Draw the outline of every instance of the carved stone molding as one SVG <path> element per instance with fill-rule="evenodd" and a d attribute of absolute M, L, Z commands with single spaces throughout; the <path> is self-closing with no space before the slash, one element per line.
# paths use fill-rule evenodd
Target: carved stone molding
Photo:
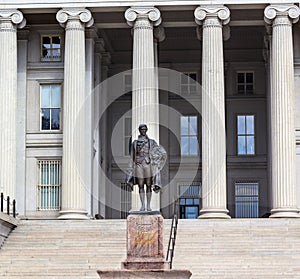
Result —
<path fill-rule="evenodd" d="M 20 40 L 28 40 L 30 32 L 30 28 L 27 26 L 21 30 L 20 29 L 17 33 L 17 39 Z"/>
<path fill-rule="evenodd" d="M 222 23 L 222 25 L 225 25 L 229 23 L 230 19 L 230 11 L 227 7 L 223 6 L 211 5 L 209 6 L 200 6 L 194 10 L 195 21 L 198 25 L 202 25 L 205 20 L 205 19 L 209 19 L 212 18 L 216 19 Z M 212 21 L 213 25 L 214 21 Z"/>
<path fill-rule="evenodd" d="M 161 22 L 161 16 L 160 12 L 157 8 L 153 7 L 133 7 L 135 8 L 130 8 L 126 10 L 125 14 L 125 18 L 129 26 L 134 26 L 135 21 L 140 18 L 149 20 L 149 21 L 153 23 L 154 26 L 158 26 Z"/>
<path fill-rule="evenodd" d="M 97 38 L 95 42 L 95 53 L 101 54 L 105 52 L 105 43 L 103 38 Z"/>
<path fill-rule="evenodd" d="M 18 28 L 23 28 L 26 24 L 26 20 L 23 15 L 23 13 L 18 10 L 0 10 L 0 24 L 2 23 L 9 22 L 13 24 Z M 5 27 L 1 27 L 1 29 L 5 29 L 9 26 L 5 24 Z"/>
<path fill-rule="evenodd" d="M 56 17 L 57 20 L 63 28 L 66 24 L 68 20 L 78 20 L 85 24 L 85 27 L 90 27 L 93 25 L 94 21 L 94 20 L 91 13 L 88 9 L 82 8 L 74 8 L 70 9 L 62 9 L 57 12 Z"/>
<path fill-rule="evenodd" d="M 290 4 L 291 5 L 270 5 L 264 9 L 264 18 L 266 23 L 268 24 L 272 24 L 273 20 L 278 16 L 288 18 L 292 23 L 296 23 L 299 20 L 300 10 L 298 6 Z"/>
<path fill-rule="evenodd" d="M 98 39 L 97 28 L 93 26 L 90 28 L 85 30 L 85 38 L 88 39 L 94 39 L 96 41 Z"/>
<path fill-rule="evenodd" d="M 158 41 L 156 42 L 161 42 L 165 40 L 166 34 L 165 36 L 165 31 L 164 27 L 160 26 L 158 26 L 158 27 L 154 29 L 154 39 Z"/>

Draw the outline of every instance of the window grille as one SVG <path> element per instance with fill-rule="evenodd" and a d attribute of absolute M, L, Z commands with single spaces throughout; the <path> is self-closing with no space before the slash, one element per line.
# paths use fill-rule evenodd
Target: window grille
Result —
<path fill-rule="evenodd" d="M 197 116 L 181 116 L 180 119 L 180 124 L 181 142 L 181 146 L 180 144 L 181 150 L 181 155 L 190 156 L 194 156 L 198 155 L 198 137 Z"/>
<path fill-rule="evenodd" d="M 57 35 L 43 35 L 41 38 L 41 61 L 45 62 L 46 61 L 61 61 L 61 37 Z"/>
<path fill-rule="evenodd" d="M 38 160 L 38 176 L 39 174 L 38 183 L 38 195 L 37 193 L 38 199 L 38 210 L 60 210 L 61 204 L 61 160 Z"/>
<path fill-rule="evenodd" d="M 197 84 L 197 73 L 193 72 L 188 72 L 190 73 L 182 73 L 181 78 L 181 94 L 182 94 L 188 95 L 195 94 L 197 90 L 196 82 Z"/>
<path fill-rule="evenodd" d="M 259 210 L 259 184 L 256 182 L 236 182 L 235 185 L 235 208 L 236 218 L 258 218 Z"/>
<path fill-rule="evenodd" d="M 40 96 L 40 126 L 41 130 L 60 130 L 61 128 L 61 85 L 53 84 L 51 85 L 41 85 Z"/>
<path fill-rule="evenodd" d="M 179 185 L 179 214 L 179 218 L 184 219 L 193 219 L 197 218 L 199 214 L 199 210 L 201 207 L 201 185 L 199 184 L 189 184 L 185 185 Z"/>
<path fill-rule="evenodd" d="M 237 93 L 240 95 L 252 95 L 254 92 L 254 72 L 237 72 Z"/>
<path fill-rule="evenodd" d="M 126 219 L 132 207 L 132 193 L 131 189 L 129 189 L 126 183 L 121 183 L 121 219 Z"/>
<path fill-rule="evenodd" d="M 238 115 L 237 118 L 237 149 L 238 155 L 254 155 L 255 153 L 255 119 L 254 115 Z"/>
<path fill-rule="evenodd" d="M 201 197 L 201 185 L 199 184 L 188 184 L 186 185 L 179 185 L 179 196 L 182 197 Z"/>

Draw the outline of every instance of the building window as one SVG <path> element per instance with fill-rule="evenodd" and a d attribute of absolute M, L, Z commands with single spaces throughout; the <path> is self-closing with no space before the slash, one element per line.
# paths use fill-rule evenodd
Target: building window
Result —
<path fill-rule="evenodd" d="M 60 210 L 61 202 L 61 160 L 38 160 L 38 176 L 39 174 L 38 183 L 38 210 Z"/>
<path fill-rule="evenodd" d="M 196 219 L 199 215 L 199 210 L 201 206 L 201 188 L 200 184 L 195 184 L 193 185 L 180 185 L 179 188 L 179 218 L 184 219 Z"/>
<path fill-rule="evenodd" d="M 189 95 L 191 94 L 195 94 L 197 89 L 196 90 L 197 74 L 198 73 L 192 72 L 188 73 L 183 73 L 181 76 L 181 94 L 185 94 Z"/>
<path fill-rule="evenodd" d="M 61 37 L 57 35 L 45 35 L 41 36 L 41 61 L 61 61 Z"/>
<path fill-rule="evenodd" d="M 197 116 L 181 116 L 180 121 L 180 133 L 181 139 L 180 137 L 181 143 L 181 155 L 190 156 L 196 156 L 198 153 L 198 141 L 197 136 L 198 132 L 197 125 Z"/>
<path fill-rule="evenodd" d="M 237 93 L 240 95 L 252 95 L 254 92 L 254 72 L 237 72 Z"/>
<path fill-rule="evenodd" d="M 235 212 L 236 218 L 258 218 L 259 198 L 259 184 L 255 182 L 236 182 L 235 185 Z"/>
<path fill-rule="evenodd" d="M 255 126 L 254 115 L 238 115 L 237 118 L 237 129 L 238 155 L 254 155 L 255 153 Z"/>
<path fill-rule="evenodd" d="M 125 117 L 124 124 L 124 154 L 125 156 L 129 156 L 130 154 L 131 141 L 132 129 L 132 118 L 130 117 Z"/>
<path fill-rule="evenodd" d="M 61 128 L 61 85 L 41 85 L 40 106 L 40 125 L 41 130 L 60 130 Z"/>
<path fill-rule="evenodd" d="M 126 219 L 132 207 L 132 192 L 130 188 L 129 190 L 129 186 L 125 183 L 121 183 L 121 219 Z"/>

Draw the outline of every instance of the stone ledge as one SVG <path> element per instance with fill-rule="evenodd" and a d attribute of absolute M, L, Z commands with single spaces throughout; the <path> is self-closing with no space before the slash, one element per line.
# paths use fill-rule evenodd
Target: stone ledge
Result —
<path fill-rule="evenodd" d="M 8 215 L 1 212 L 0 213 L 0 249 L 1 247 L 11 231 L 17 226 L 18 222 L 18 220 Z"/>
<path fill-rule="evenodd" d="M 170 278 L 171 279 L 186 279 L 190 278 L 192 274 L 190 271 L 186 270 L 112 270 L 102 271 L 98 270 L 97 272 L 101 279 L 110 279 L 114 278 L 131 279 L 139 279 L 143 278 L 150 279 Z"/>

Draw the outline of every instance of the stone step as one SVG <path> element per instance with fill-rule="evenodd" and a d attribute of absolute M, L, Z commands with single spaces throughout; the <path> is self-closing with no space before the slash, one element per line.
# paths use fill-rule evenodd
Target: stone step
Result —
<path fill-rule="evenodd" d="M 173 263 L 174 268 L 189 269 L 193 272 L 192 278 L 268 278 L 273 279 L 300 278 L 300 220 L 284 219 L 234 219 L 232 220 L 179 220 L 178 230 Z M 97 278 L 96 269 L 118 269 L 126 256 L 126 220 L 95 220 L 73 221 L 51 220 L 22 220 L 17 228 L 13 231 L 0 251 L 0 277 L 16 279 L 23 278 Z M 171 220 L 164 220 L 164 250 L 166 251 L 170 232 Z"/>

